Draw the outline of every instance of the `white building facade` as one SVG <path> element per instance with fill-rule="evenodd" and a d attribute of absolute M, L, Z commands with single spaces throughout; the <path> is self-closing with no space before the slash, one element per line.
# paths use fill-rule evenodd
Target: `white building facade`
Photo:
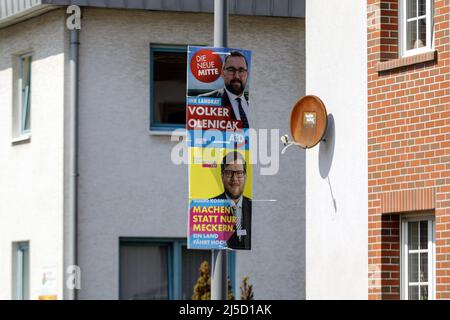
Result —
<path fill-rule="evenodd" d="M 326 106 L 329 117 L 328 129 L 326 140 L 317 148 L 307 151 L 306 166 L 306 299 L 367 299 L 368 279 L 367 251 L 368 245 L 367 236 L 368 230 L 367 161 L 367 65 L 366 4 L 361 1 L 314 0 L 306 3 L 306 93 L 319 96 Z"/>

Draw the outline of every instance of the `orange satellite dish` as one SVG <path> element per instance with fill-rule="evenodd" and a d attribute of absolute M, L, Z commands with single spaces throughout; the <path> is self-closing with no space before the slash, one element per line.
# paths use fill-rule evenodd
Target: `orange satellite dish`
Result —
<path fill-rule="evenodd" d="M 311 148 L 318 144 L 323 138 L 325 134 L 327 126 L 327 112 L 324 104 L 319 97 L 308 95 L 300 99 L 295 105 L 291 113 L 291 119 L 290 123 L 291 127 L 291 134 L 295 142 L 303 148 L 306 149 Z"/>

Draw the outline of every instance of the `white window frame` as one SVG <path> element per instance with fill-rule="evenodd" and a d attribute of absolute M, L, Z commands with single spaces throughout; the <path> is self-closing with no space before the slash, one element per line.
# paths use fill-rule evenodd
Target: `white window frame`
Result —
<path fill-rule="evenodd" d="M 400 280 L 401 286 L 401 300 L 408 300 L 409 289 L 408 258 L 408 253 L 419 253 L 419 259 L 418 264 L 420 267 L 420 253 L 428 251 L 428 300 L 436 300 L 436 265 L 435 232 L 435 220 L 434 215 L 410 215 L 403 216 L 401 220 L 401 274 Z M 428 221 L 428 249 L 408 250 L 408 224 L 411 222 L 417 222 L 420 221 Z"/>
<path fill-rule="evenodd" d="M 425 17 L 426 19 L 426 43 L 424 47 L 413 49 L 407 50 L 407 21 L 408 23 L 407 14 L 407 0 L 399 0 L 399 44 L 401 55 L 401 57 L 405 57 L 423 53 L 429 52 L 434 50 L 434 31 L 433 15 L 434 7 L 434 0 L 426 0 L 426 14 L 427 15 L 409 19 L 409 21 L 416 20 Z"/>
<path fill-rule="evenodd" d="M 13 93 L 12 116 L 12 144 L 21 143 L 30 140 L 32 127 L 31 120 L 31 112 L 32 75 L 33 55 L 33 51 L 26 51 L 24 52 L 13 55 Z M 25 66 L 24 59 L 29 58 L 29 73 L 28 100 L 28 104 L 26 104 L 24 100 L 25 96 L 23 90 L 26 85 L 24 80 L 24 72 Z M 27 127 L 27 119 L 29 124 Z"/>

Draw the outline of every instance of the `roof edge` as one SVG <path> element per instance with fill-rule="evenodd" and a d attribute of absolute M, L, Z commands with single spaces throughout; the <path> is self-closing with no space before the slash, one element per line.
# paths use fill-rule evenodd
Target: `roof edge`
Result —
<path fill-rule="evenodd" d="M 200 0 L 197 2 L 186 0 L 180 0 L 171 6 L 165 5 L 164 1 L 149 0 L 141 1 L 132 1 L 117 2 L 101 0 L 91 0 L 87 2 L 86 0 L 39 0 L 24 9 L 20 9 L 7 16 L 2 16 L 0 11 L 0 29 L 23 21 L 52 10 L 72 4 L 89 7 L 131 10 L 132 9 L 152 11 L 184 12 L 195 13 L 213 13 L 214 7 L 210 0 Z M 236 0 L 230 0 L 229 5 L 230 15 L 256 16 L 265 17 L 277 17 L 299 19 L 304 19 L 305 11 L 305 0 L 285 0 L 278 2 L 276 8 L 274 4 L 275 0 L 267 0 L 265 5 L 256 5 L 256 0 L 247 3 L 252 4 L 252 6 L 246 6 Z M 208 5 L 202 4 L 205 1 Z"/>
<path fill-rule="evenodd" d="M 76 5 L 80 6 L 104 8 L 123 9 L 133 9 L 155 11 L 169 11 L 199 13 L 214 13 L 214 1 L 210 0 L 123 0 L 119 1 L 105 0 L 40 0 L 42 4 L 57 5 Z M 258 16 L 273 17 L 300 18 L 305 18 L 306 0 L 228 0 L 229 10 L 230 15 Z"/>
<path fill-rule="evenodd" d="M 53 10 L 60 8 L 60 6 L 40 4 L 36 5 L 6 17 L 0 20 L 0 29 L 2 29 L 12 25 L 16 24 L 47 12 Z"/>

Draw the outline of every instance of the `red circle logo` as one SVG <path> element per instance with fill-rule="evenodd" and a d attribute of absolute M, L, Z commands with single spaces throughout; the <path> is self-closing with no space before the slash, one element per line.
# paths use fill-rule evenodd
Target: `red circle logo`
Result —
<path fill-rule="evenodd" d="M 222 68 L 222 61 L 219 55 L 215 54 L 213 50 L 204 49 L 199 51 L 195 53 L 191 59 L 190 64 L 190 68 L 192 73 L 197 80 L 201 82 L 210 83 L 216 81 L 220 77 Z"/>

